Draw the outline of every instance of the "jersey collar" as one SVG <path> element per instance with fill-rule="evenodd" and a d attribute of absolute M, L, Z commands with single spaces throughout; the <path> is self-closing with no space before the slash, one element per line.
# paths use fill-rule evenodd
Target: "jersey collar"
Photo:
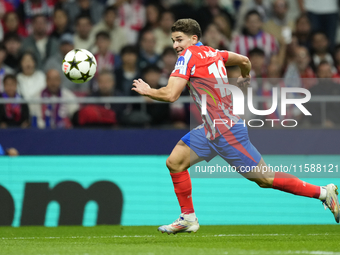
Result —
<path fill-rule="evenodd" d="M 202 42 L 199 42 L 194 45 L 196 46 L 203 46 Z"/>

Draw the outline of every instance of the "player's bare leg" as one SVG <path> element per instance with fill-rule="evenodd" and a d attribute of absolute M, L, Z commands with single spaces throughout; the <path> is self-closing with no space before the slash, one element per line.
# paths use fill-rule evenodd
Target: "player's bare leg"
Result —
<path fill-rule="evenodd" d="M 166 164 L 170 172 L 174 186 L 175 192 L 179 202 L 181 209 L 181 214 L 179 218 L 171 224 L 161 226 L 157 229 L 163 233 L 165 232 L 169 234 L 175 234 L 179 232 L 196 232 L 199 228 L 198 220 L 195 215 L 193 206 L 191 193 L 192 189 L 190 176 L 187 169 L 191 166 L 203 160 L 181 140 L 177 144 L 168 158 Z"/>
<path fill-rule="evenodd" d="M 262 158 L 256 168 L 251 171 L 247 173 L 240 173 L 245 177 L 250 180 L 256 182 L 260 187 L 265 188 L 271 188 L 279 190 L 297 195 L 316 198 L 321 200 L 326 209 L 329 208 L 333 214 L 337 223 L 339 223 L 340 219 L 340 214 L 339 201 L 337 196 L 338 194 L 338 190 L 337 186 L 333 184 L 329 184 L 322 187 L 310 184 L 305 182 L 290 174 L 286 173 L 278 172 L 274 172 L 270 170 Z"/>

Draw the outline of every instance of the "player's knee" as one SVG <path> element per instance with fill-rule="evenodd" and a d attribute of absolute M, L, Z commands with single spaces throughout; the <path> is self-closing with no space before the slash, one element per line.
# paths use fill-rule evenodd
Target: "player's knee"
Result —
<path fill-rule="evenodd" d="M 258 187 L 265 188 L 271 188 L 273 183 L 273 178 L 258 178 L 260 179 L 256 179 L 255 182 L 260 186 Z"/>
<path fill-rule="evenodd" d="M 176 163 L 172 160 L 169 158 L 171 157 L 167 158 L 166 163 L 167 168 L 168 168 L 171 173 L 175 173 L 184 171 L 186 169 L 182 169 L 181 165 L 177 163 Z"/>

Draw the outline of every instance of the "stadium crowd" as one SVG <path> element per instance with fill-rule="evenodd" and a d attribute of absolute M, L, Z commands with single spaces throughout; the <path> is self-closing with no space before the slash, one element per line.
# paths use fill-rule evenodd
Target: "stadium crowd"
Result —
<path fill-rule="evenodd" d="M 99 97 L 140 96 L 131 91 L 132 81 L 137 78 L 142 78 L 153 88 L 165 86 L 177 60 L 177 56 L 172 46 L 170 29 L 175 20 L 182 18 L 192 18 L 197 20 L 201 26 L 203 34 L 202 42 L 206 45 L 219 49 L 225 49 L 248 56 L 252 64 L 252 80 L 253 93 L 259 96 L 272 97 L 272 87 L 300 87 L 310 90 L 313 95 L 340 95 L 340 45 L 336 40 L 339 8 L 337 0 L 298 0 L 296 15 L 288 15 L 292 12 L 291 1 L 285 0 L 203 0 L 199 1 L 161 0 L 24 0 L 0 0 L 0 98 L 47 98 L 56 97 L 72 99 L 78 97 Z M 144 104 L 99 104 L 95 105 L 61 104 L 0 104 L 0 128 L 15 127 L 63 128 L 78 127 L 119 127 L 126 126 L 141 127 L 160 126 L 186 128 L 189 124 L 189 115 L 194 117 L 198 114 L 187 104 L 178 103 L 170 104 L 156 104 L 147 98 Z M 86 49 L 93 52 L 98 64 L 97 73 L 92 80 L 84 84 L 77 84 L 70 81 L 63 74 L 61 66 L 64 55 L 74 48 Z M 339 103 L 328 102 L 325 109 L 318 103 L 308 103 L 308 108 L 313 116 L 309 118 L 303 118 L 300 111 L 290 107 L 286 116 L 280 116 L 278 111 L 266 118 L 293 118 L 301 120 L 305 126 L 321 125 L 325 127 L 333 127 L 340 124 Z M 237 67 L 230 67 L 227 74 L 231 79 L 241 75 Z M 259 102 L 256 109 L 269 109 L 271 105 L 267 102 Z M 190 95 L 186 89 L 182 95 Z"/>

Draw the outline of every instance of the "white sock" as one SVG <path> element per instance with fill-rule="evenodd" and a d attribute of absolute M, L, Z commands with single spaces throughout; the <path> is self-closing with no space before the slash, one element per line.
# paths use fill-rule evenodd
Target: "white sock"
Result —
<path fill-rule="evenodd" d="M 327 195 L 327 191 L 326 188 L 322 187 L 320 187 L 320 194 L 319 199 L 321 200 L 325 200 Z"/>
<path fill-rule="evenodd" d="M 184 218 L 189 221 L 195 221 L 196 220 L 196 216 L 195 213 L 192 213 L 188 214 L 184 214 Z"/>

